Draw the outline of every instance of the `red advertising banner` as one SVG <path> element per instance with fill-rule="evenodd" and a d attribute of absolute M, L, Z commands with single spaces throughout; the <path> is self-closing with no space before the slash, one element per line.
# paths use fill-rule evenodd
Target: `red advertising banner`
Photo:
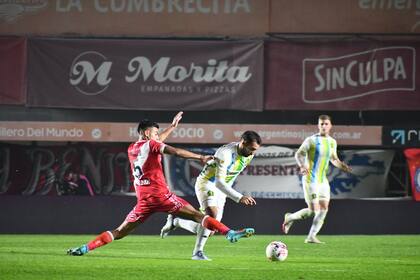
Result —
<path fill-rule="evenodd" d="M 89 122 L 28 122 L 0 122 L 0 141 L 23 141 L 86 142 L 132 142 L 138 140 L 137 123 L 111 123 Z M 171 134 L 165 142 L 169 143 L 198 144 L 223 144 L 239 140 L 242 133 L 247 130 L 254 130 L 259 133 L 264 145 L 271 144 L 300 145 L 305 138 L 317 132 L 316 125 L 271 125 L 249 124 L 197 124 L 181 123 Z M 366 146 L 378 146 L 382 145 L 382 126 L 344 126 L 334 125 L 331 135 L 338 141 L 339 145 Z M 162 128 L 169 126 L 169 124 L 161 123 Z"/>
<path fill-rule="evenodd" d="M 266 88 L 265 109 L 270 110 L 300 109 L 311 110 L 418 110 L 420 103 L 420 81 L 416 78 L 417 69 L 420 64 L 420 59 L 416 53 L 420 48 L 420 41 L 409 40 L 397 41 L 340 40 L 328 41 L 304 41 L 295 42 L 268 42 L 266 46 L 267 81 Z"/>
<path fill-rule="evenodd" d="M 419 201 L 420 201 L 420 149 L 416 148 L 411 148 L 413 149 L 408 149 L 404 150 L 404 153 L 406 157 L 410 173 L 412 190 L 412 196 L 414 200 Z"/>
<path fill-rule="evenodd" d="M 268 16 L 269 0 L 94 0 L 0 0 L 0 34 L 59 35 L 104 36 L 218 36 L 223 35 L 260 36 L 268 32 Z"/>
<path fill-rule="evenodd" d="M 356 0 L 348 1 L 326 0 L 309 1 L 305 0 L 270 0 L 270 32 L 307 33 L 420 33 L 420 20 L 418 16 L 420 13 L 420 6 L 417 1 L 405 0 Z"/>
<path fill-rule="evenodd" d="M 28 106 L 40 107 L 85 108 L 156 110 L 207 110 L 228 109 L 262 111 L 263 103 L 263 41 L 225 41 L 141 40 L 61 39 L 29 39 L 28 55 Z"/>
<path fill-rule="evenodd" d="M 8 37 L 0 37 L 0 104 L 25 104 L 26 95 L 25 94 L 25 79 L 26 57 L 26 38 Z"/>
<path fill-rule="evenodd" d="M 75 144 L 25 145 L 0 143 L 0 194 L 44 195 L 89 195 L 126 194 L 132 193 L 132 180 L 127 151 L 128 144 L 103 144 L 97 143 L 91 144 L 87 143 Z"/>

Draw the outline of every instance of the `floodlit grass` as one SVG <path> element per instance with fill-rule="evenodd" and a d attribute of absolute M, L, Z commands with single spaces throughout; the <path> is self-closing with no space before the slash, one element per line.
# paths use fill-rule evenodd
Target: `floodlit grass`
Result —
<path fill-rule="evenodd" d="M 91 252 L 81 257 L 72 257 L 65 254 L 67 248 L 78 246 L 93 238 L 93 235 L 0 235 L 0 279 L 180 279 L 224 279 L 228 280 L 239 279 L 361 279 L 420 279 L 420 235 L 360 236 L 319 236 L 327 244 L 303 244 L 304 236 L 278 236 L 258 235 L 248 239 L 241 239 L 237 244 L 230 244 L 221 236 L 212 237 L 207 244 L 206 254 L 214 260 L 210 262 L 189 260 L 195 240 L 194 236 L 170 236 L 163 240 L 156 236 L 146 236 L 132 235 Z M 284 262 L 271 262 L 265 259 L 265 247 L 272 240 L 281 240 L 287 244 L 289 249 L 289 258 Z"/>

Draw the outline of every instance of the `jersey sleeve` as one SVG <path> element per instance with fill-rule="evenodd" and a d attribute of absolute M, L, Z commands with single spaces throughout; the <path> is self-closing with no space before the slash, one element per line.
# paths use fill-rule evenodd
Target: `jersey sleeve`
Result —
<path fill-rule="evenodd" d="M 152 140 L 150 140 L 149 143 L 150 151 L 154 153 L 158 153 L 163 154 L 163 152 L 165 145 L 163 142 Z"/>
<path fill-rule="evenodd" d="M 308 152 L 310 148 L 311 142 L 310 138 L 309 137 L 304 140 L 304 141 L 298 149 L 295 154 L 295 158 L 299 166 L 303 166 L 305 163 L 305 159 Z"/>
<path fill-rule="evenodd" d="M 335 139 L 332 139 L 331 143 L 333 144 L 331 144 L 332 148 L 331 146 L 332 151 L 330 159 L 330 161 L 336 159 L 338 159 L 337 150 L 337 143 Z"/>
<path fill-rule="evenodd" d="M 227 172 L 229 165 L 231 161 L 231 155 L 228 151 L 224 150 L 219 150 L 215 153 L 216 165 L 216 179 L 225 180 L 226 180 Z"/>
<path fill-rule="evenodd" d="M 220 189 L 228 197 L 236 202 L 239 202 L 243 195 L 232 188 L 231 184 L 227 184 L 227 176 L 228 168 L 232 161 L 232 153 L 228 150 L 220 149 L 215 153 L 216 167 L 216 172 L 215 176 L 216 178 L 216 187 Z"/>

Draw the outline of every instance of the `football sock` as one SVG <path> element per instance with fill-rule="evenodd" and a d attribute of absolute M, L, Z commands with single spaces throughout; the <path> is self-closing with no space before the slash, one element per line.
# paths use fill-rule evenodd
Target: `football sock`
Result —
<path fill-rule="evenodd" d="M 106 231 L 97 236 L 96 238 L 88 243 L 87 246 L 89 250 L 90 251 L 102 246 L 103 246 L 113 241 L 115 239 L 110 231 Z"/>
<path fill-rule="evenodd" d="M 324 220 L 327 214 L 328 210 L 317 210 L 319 211 L 315 211 L 315 215 L 313 221 L 308 237 L 313 237 L 317 235 L 317 234 L 320 230 L 321 229 L 324 222 Z"/>
<path fill-rule="evenodd" d="M 179 227 L 193 233 L 197 233 L 199 225 L 198 223 L 190 220 L 187 220 L 179 218 L 175 218 L 173 222 L 173 224 L 175 227 Z"/>
<path fill-rule="evenodd" d="M 314 213 L 313 211 L 308 208 L 303 208 L 305 209 L 302 209 L 289 215 L 288 217 L 288 221 L 292 221 L 305 219 L 313 215 Z"/>
<path fill-rule="evenodd" d="M 207 215 L 202 219 L 201 225 L 206 228 L 212 231 L 216 231 L 222 233 L 220 234 L 226 235 L 230 228 L 225 225 L 217 220 Z"/>
<path fill-rule="evenodd" d="M 198 226 L 197 236 L 195 246 L 193 253 L 193 255 L 197 253 L 199 251 L 203 251 L 205 245 L 212 232 L 208 229 L 204 228 L 201 226 L 199 228 Z"/>

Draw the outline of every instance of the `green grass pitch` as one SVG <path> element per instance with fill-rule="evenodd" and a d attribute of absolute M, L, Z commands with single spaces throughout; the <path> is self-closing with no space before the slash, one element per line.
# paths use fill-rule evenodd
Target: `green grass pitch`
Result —
<path fill-rule="evenodd" d="M 230 244 L 221 236 L 212 237 L 207 244 L 206 253 L 214 260 L 210 262 L 189 260 L 195 240 L 194 236 L 170 236 L 163 240 L 156 236 L 132 235 L 91 252 L 81 257 L 66 256 L 66 248 L 78 246 L 93 238 L 93 235 L 0 235 L 0 279 L 173 279 L 224 279 L 228 280 L 239 279 L 356 279 L 420 279 L 420 235 L 342 236 L 319 236 L 327 244 L 303 244 L 304 236 L 281 236 L 257 235 L 247 239 L 241 239 L 237 244 Z M 272 240 L 281 240 L 287 244 L 289 249 L 289 258 L 284 262 L 270 262 L 265 257 L 265 247 Z"/>

